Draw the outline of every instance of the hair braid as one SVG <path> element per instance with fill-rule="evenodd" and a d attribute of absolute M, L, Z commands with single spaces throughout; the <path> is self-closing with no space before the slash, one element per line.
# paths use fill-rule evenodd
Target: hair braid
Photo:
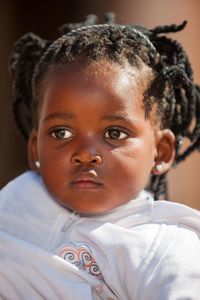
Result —
<path fill-rule="evenodd" d="M 195 84 L 196 100 L 196 125 L 194 129 L 194 136 L 197 137 L 200 135 L 200 117 L 199 119 L 200 113 L 200 86 L 196 85 Z"/>
<path fill-rule="evenodd" d="M 32 100 L 31 83 L 33 71 L 34 67 L 41 55 L 41 54 L 46 48 L 49 42 L 45 41 L 41 39 L 33 33 L 28 33 L 20 38 L 14 45 L 13 51 L 12 51 L 9 65 L 11 74 L 14 78 L 14 83 L 13 88 L 15 97 L 12 104 L 13 113 L 16 124 L 23 137 L 27 140 L 29 135 L 29 132 L 32 128 L 32 123 L 31 104 Z"/>
<path fill-rule="evenodd" d="M 110 13 L 106 13 L 104 16 L 104 19 L 105 23 L 111 24 L 115 24 L 115 14 L 111 12 L 108 12 Z"/>
<path fill-rule="evenodd" d="M 154 199 L 157 200 L 159 199 L 160 195 L 163 195 L 164 197 L 164 199 L 168 199 L 167 187 L 166 174 L 166 173 L 159 176 L 152 174 L 151 179 L 151 184 L 149 189 L 154 195 Z"/>
<path fill-rule="evenodd" d="M 155 35 L 157 35 L 161 33 L 174 33 L 180 31 L 184 29 L 187 23 L 186 19 L 185 21 L 183 21 L 180 25 L 172 24 L 168 26 L 169 25 L 165 26 L 158 26 L 151 30 L 150 31 Z"/>
<path fill-rule="evenodd" d="M 167 122 L 167 118 L 165 119 L 166 127 L 168 127 L 174 132 L 176 139 L 175 148 L 176 146 L 176 154 L 175 163 L 179 162 L 197 148 L 197 145 L 192 146 L 186 150 L 184 154 L 179 154 L 179 150 L 181 145 L 181 139 L 185 137 L 190 139 L 190 141 L 195 140 L 195 132 L 197 132 L 199 127 L 199 120 L 197 110 L 197 91 L 196 93 L 197 86 L 193 82 L 193 72 L 188 58 L 183 48 L 178 42 L 163 36 L 157 36 L 155 33 L 169 32 L 171 25 L 166 27 L 160 27 L 152 30 L 153 34 L 150 38 L 160 53 L 163 66 L 163 69 L 161 73 L 164 78 L 164 81 L 174 88 L 173 89 L 171 97 L 166 97 L 167 101 L 170 107 L 170 102 L 174 105 L 174 109 L 170 108 L 171 113 L 171 117 Z M 172 25 L 172 32 L 178 31 L 185 26 L 186 22 L 184 22 L 179 26 Z M 190 125 L 195 119 L 196 125 L 193 131 L 191 130 Z"/>

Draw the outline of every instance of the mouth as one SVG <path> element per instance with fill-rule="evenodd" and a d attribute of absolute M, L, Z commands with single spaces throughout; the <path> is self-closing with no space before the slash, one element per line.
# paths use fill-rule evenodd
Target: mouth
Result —
<path fill-rule="evenodd" d="M 87 175 L 83 175 L 76 178 L 70 182 L 70 187 L 79 190 L 84 190 L 82 191 L 93 190 L 97 190 L 102 188 L 103 187 L 103 183 L 99 181 L 99 180 L 92 176 Z"/>

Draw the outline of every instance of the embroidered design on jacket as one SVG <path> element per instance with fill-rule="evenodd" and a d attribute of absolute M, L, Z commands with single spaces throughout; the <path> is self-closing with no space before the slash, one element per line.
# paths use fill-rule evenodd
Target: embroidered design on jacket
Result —
<path fill-rule="evenodd" d="M 68 262 L 72 264 L 77 266 L 80 269 L 82 269 L 86 271 L 93 276 L 98 277 L 96 278 L 102 279 L 103 277 L 100 271 L 99 267 L 93 257 L 91 249 L 86 245 L 85 244 L 77 245 L 73 243 L 68 243 L 66 244 L 65 244 L 59 248 L 56 254 Z"/>

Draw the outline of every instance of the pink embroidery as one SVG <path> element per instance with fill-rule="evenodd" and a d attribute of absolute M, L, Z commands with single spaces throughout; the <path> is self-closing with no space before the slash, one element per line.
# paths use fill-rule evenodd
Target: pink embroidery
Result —
<path fill-rule="evenodd" d="M 96 287 L 96 291 L 97 295 L 100 295 L 102 293 L 103 287 L 103 283 L 102 282 Z"/>
<path fill-rule="evenodd" d="M 67 243 L 69 244 L 65 244 L 58 249 L 57 254 L 60 257 L 76 266 L 80 269 L 82 269 L 93 276 L 98 277 L 99 279 L 103 278 L 99 268 L 97 264 L 92 255 L 92 252 L 88 246 L 84 244 L 82 245 L 77 245 L 73 243 Z"/>

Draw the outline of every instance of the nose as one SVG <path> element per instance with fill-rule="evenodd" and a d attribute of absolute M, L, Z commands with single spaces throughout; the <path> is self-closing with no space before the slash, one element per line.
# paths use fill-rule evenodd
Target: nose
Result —
<path fill-rule="evenodd" d="M 83 146 L 85 147 L 81 147 L 77 152 L 74 152 L 71 158 L 72 165 L 73 164 L 80 165 L 82 164 L 86 164 L 101 165 L 103 162 L 102 154 L 101 156 L 100 154 L 95 152 L 93 148 L 92 150 L 91 147 L 89 147 Z"/>

